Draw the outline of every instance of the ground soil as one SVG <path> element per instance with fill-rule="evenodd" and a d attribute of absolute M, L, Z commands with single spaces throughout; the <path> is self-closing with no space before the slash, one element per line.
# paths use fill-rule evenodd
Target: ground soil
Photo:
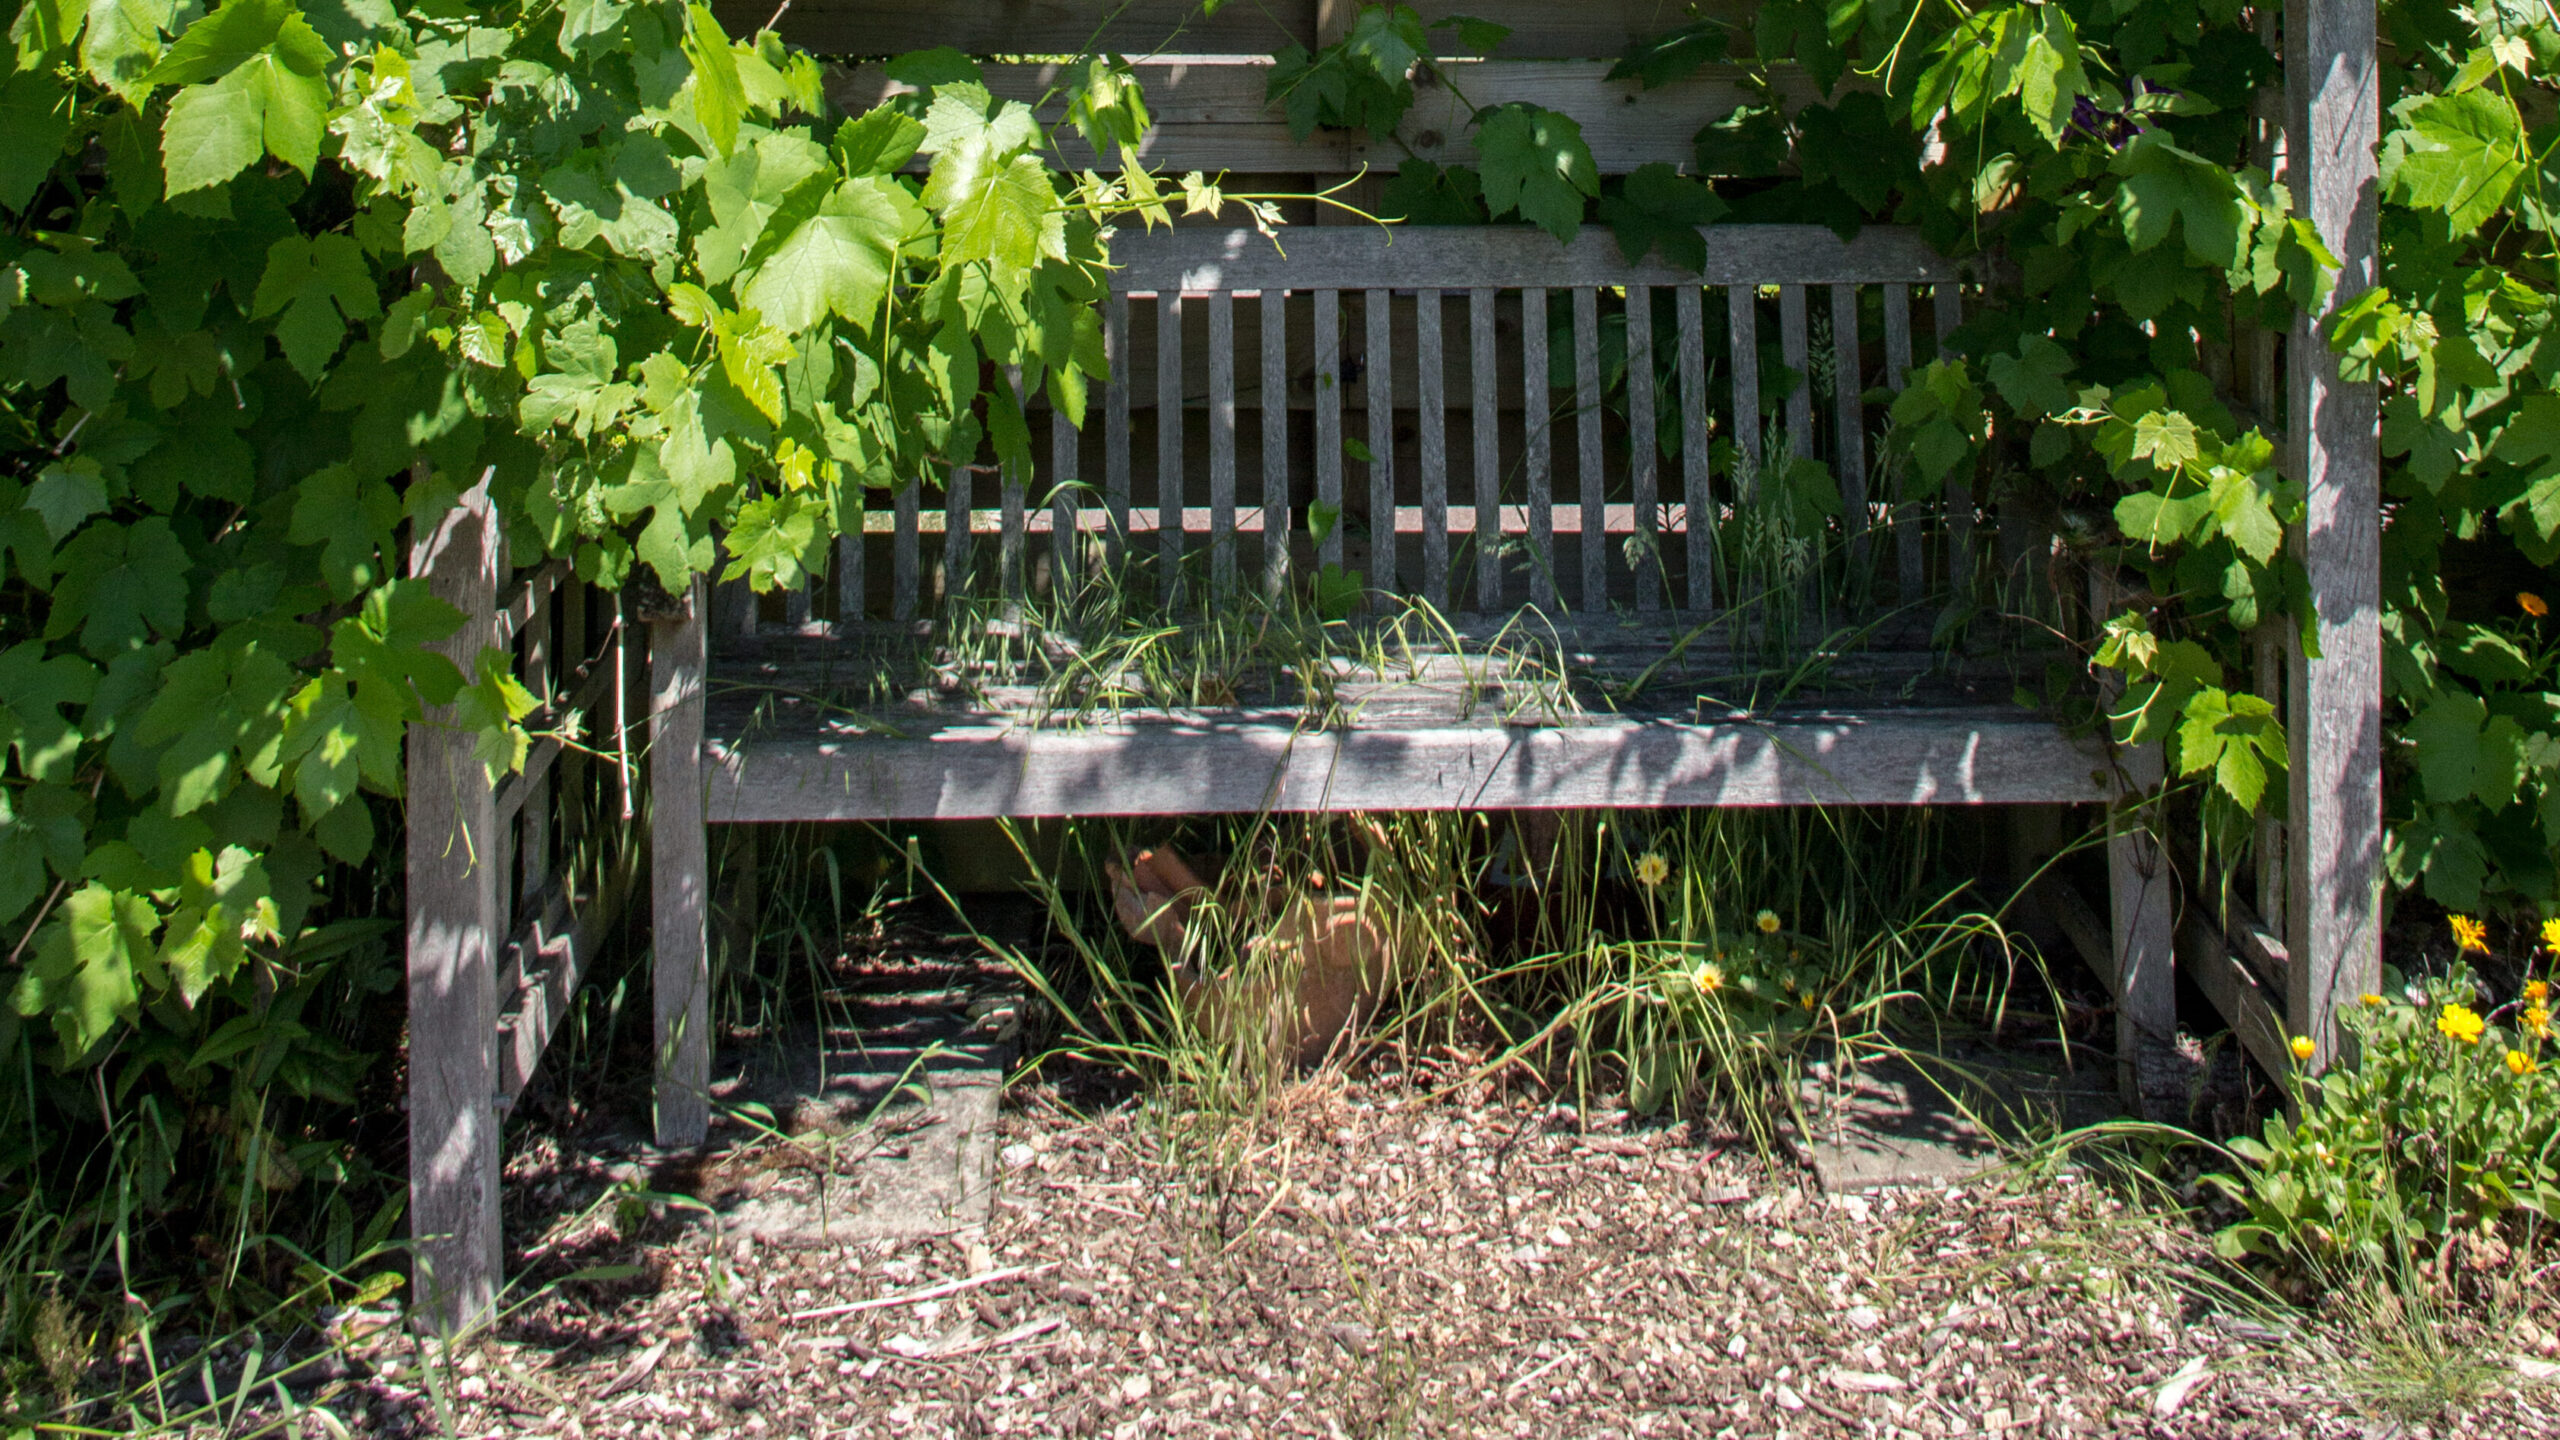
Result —
<path fill-rule="evenodd" d="M 2228 1301 L 2200 1238 L 2081 1171 L 2044 1165 L 1949 1189 L 1822 1196 L 1793 1164 L 1700 1122 L 1638 1123 L 1418 1062 L 1409 1071 L 1307 1081 L 1251 1125 L 1210 1126 L 1050 1082 L 1018 1085 L 1007 1108 L 998 1195 L 982 1232 L 790 1250 L 724 1238 L 715 1214 L 627 1197 L 634 1159 L 537 1142 L 512 1161 L 516 1217 L 548 1217 L 518 1270 L 542 1288 L 489 1340 L 429 1367 L 394 1329 L 359 1347 L 349 1428 L 385 1433 L 621 1435 L 1862 1436 L 1981 1434 L 2223 1436 L 2560 1435 L 2547 1302 L 2499 1332 L 2414 1321 L 2451 1368 L 2338 1340 L 2329 1327 Z"/>

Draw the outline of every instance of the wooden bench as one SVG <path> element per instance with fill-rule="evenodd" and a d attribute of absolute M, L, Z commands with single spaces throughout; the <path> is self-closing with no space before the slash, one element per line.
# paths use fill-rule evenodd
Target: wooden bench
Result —
<path fill-rule="evenodd" d="M 1973 496 L 1907 497 L 1872 451 L 1885 420 L 1868 387 L 1895 388 L 1959 317 L 1968 272 L 1902 230 L 1710 228 L 1706 273 L 1625 261 L 1605 232 L 1560 245 L 1530 229 L 1293 229 L 1275 246 L 1250 230 L 1120 235 L 1104 327 L 1115 370 L 1078 429 L 1035 409 L 1039 464 L 991 474 L 970 466 L 899 493 L 841 546 L 823 587 L 765 603 L 732 588 L 705 591 L 654 633 L 651 748 L 660 1143 L 696 1144 L 707 1127 L 708 824 L 1222 812 L 1724 805 L 2111 803 L 2136 788 L 2104 744 L 2016 704 L 2006 669 L 1931 644 L 1931 625 L 1981 578 Z M 1455 637 L 1532 629 L 1571 674 L 1531 683 L 1534 704 L 1486 704 L 1487 662 L 1439 652 L 1416 672 L 1348 676 L 1361 702 L 1318 717 L 1300 694 L 1041 717 L 995 688 L 959 697 L 863 692 L 884 654 L 955 638 L 955 626 L 1013 626 L 1098 573 L 1197 625 L 1238 607 L 1282 605 L 1325 565 L 1364 572 L 1373 623 L 1394 612 L 1388 596 L 1431 602 Z M 1729 710 L 1704 702 L 1699 683 L 1749 665 L 1748 641 L 1715 625 L 1735 605 L 1710 532 L 1744 513 L 1767 446 L 1824 460 L 1840 485 L 1836 577 L 1871 569 L 1869 644 L 1833 660 L 1833 683 L 1780 704 Z M 2131 827 L 2118 836 L 2113 968 L 2153 997 L 2147 1021 L 2169 1034 L 2167 880 Z M 1761 422 L 1761 342 L 1771 328 L 1796 384 Z M 1825 401 L 1815 380 L 1824 344 L 1845 362 Z M 1608 388 L 1606 360 L 1623 353 L 1625 373 L 1667 382 Z M 1831 597 L 1743 597 L 1770 615 Z M 1713 440 L 1728 439 L 1741 461 L 1709 464 Z M 1667 406 L 1679 454 L 1654 444 Z"/>

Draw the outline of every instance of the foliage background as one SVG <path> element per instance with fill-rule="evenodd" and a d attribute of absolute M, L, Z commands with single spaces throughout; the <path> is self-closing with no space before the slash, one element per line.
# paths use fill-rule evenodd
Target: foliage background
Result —
<path fill-rule="evenodd" d="M 1005 366 L 1074 413 L 1100 367 L 1094 265 L 1114 217 L 1220 204 L 1211 178 L 1164 186 L 1127 158 L 1147 115 L 1119 62 L 1090 57 L 1067 74 L 1070 119 L 1120 171 L 1061 174 L 1025 108 L 992 101 L 948 51 L 895 62 L 924 92 L 857 118 L 827 115 L 815 62 L 668 0 L 380 1 L 15 0 L 0 121 L 0 927 L 13 1003 L 0 1013 L 0 1187 L 54 1217 L 62 1245 L 163 1226 L 176 1285 L 213 1294 L 282 1281 L 294 1252 L 237 1263 L 270 1233 L 333 1265 L 397 1230 L 396 1188 L 372 1170 L 397 1024 L 374 999 L 394 986 L 400 730 L 429 704 L 458 703 L 493 769 L 521 757 L 526 697 L 494 667 L 467 676 L 418 649 L 456 618 L 397 577 L 401 530 L 488 474 L 519 562 L 557 553 L 603 585 L 717 572 L 787 585 L 869 489 L 1029 440 Z M 2252 809 L 2281 799 L 2283 742 L 2272 707 L 2237 680 L 2258 626 L 2302 621 L 2287 531 L 2302 507 L 2256 417 L 2226 403 L 2241 341 L 2322 292 L 2328 258 L 2268 171 L 2258 94 L 2279 80 L 2271 18 L 2223 1 L 1778 0 L 1742 29 L 1702 19 L 1636 46 L 1619 73 L 1653 87 L 1719 58 L 1807 71 L 1826 98 L 1699 118 L 1698 166 L 1600 180 L 1573 117 L 1517 104 L 1477 116 L 1478 167 L 1403 166 L 1385 204 L 1415 221 L 1607 225 L 1627 250 L 1688 258 L 1701 222 L 1915 223 L 1949 251 L 2000 250 L 2020 279 L 1894 407 L 1891 441 L 1927 481 L 2040 499 L 2077 544 L 2138 565 L 2158 600 L 2115 617 L 2095 663 L 2127 672 L 2119 735 L 2166 742 L 2211 845 L 2237 850 Z M 2386 3 L 2383 288 L 2353 299 L 2338 346 L 2385 384 L 2392 874 L 2447 904 L 2549 912 L 2560 884 L 2560 688 L 2541 602 L 2560 552 L 2560 353 L 2545 354 L 2556 252 L 2545 196 L 2560 28 L 2541 4 Z M 1370 6 L 1339 44 L 1282 56 L 1272 100 L 1295 126 L 1390 127 L 1435 49 L 1499 50 L 1499 27 Z"/>

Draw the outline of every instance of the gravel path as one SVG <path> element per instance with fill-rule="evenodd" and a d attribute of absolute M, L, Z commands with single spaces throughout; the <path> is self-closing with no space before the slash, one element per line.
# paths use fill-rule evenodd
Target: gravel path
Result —
<path fill-rule="evenodd" d="M 1007 1115 L 1000 1190 L 987 1232 L 792 1251 L 721 1238 L 714 1219 L 679 1206 L 595 1203 L 613 1170 L 603 1158 L 534 1151 L 516 1160 L 518 1206 L 555 1217 L 531 1264 L 537 1279 L 596 1265 L 637 1267 L 631 1274 L 555 1284 L 442 1375 L 457 1432 L 581 1436 L 1157 1435 L 1328 1436 L 2560 1435 L 2560 1387 L 2526 1378 L 2559 1325 L 2543 1300 L 2519 1361 L 2514 1337 L 2447 1337 L 2485 1378 L 2459 1412 L 2383 1403 L 2390 1367 L 2212 1309 L 2176 1280 L 2210 1268 L 2199 1241 L 2068 1175 L 2013 1175 L 1957 1189 L 1824 1197 L 1702 1126 L 1637 1127 L 1479 1088 L 1437 1097 L 1392 1079 L 1307 1085 L 1264 1124 L 1216 1136 L 1121 1105 L 1077 1115 L 1048 1087 L 1022 1087 Z M 372 1346 L 365 1429 L 434 1428 L 437 1407 L 405 1340 Z"/>

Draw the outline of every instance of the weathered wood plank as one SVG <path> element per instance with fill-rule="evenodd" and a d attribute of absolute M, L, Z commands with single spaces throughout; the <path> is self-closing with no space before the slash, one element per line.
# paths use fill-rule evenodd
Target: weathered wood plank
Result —
<path fill-rule="evenodd" d="M 2268 1078 L 2290 1092 L 2296 1068 L 2279 1015 L 2280 998 L 2266 990 L 2199 911 L 2189 910 L 2177 928 L 2177 952 L 2179 964 L 2221 1015 Z"/>
<path fill-rule="evenodd" d="M 1960 468 L 1949 476 L 1943 490 L 1949 590 L 1962 602 L 1974 595 L 1977 569 L 1974 538 L 1975 503 L 1969 478 Z M 1959 286 L 1942 282 L 1932 287 L 1935 329 L 1940 358 L 1951 357 L 1950 338 L 1962 322 L 1963 302 Z"/>
<path fill-rule="evenodd" d="M 1114 522 L 1104 538 L 1105 566 L 1116 575 L 1125 562 L 1132 481 L 1130 413 L 1132 365 L 1128 298 L 1116 292 L 1103 302 L 1104 340 L 1110 372 L 1105 391 L 1105 500 Z"/>
<path fill-rule="evenodd" d="M 1234 311 L 1233 294 L 1221 293 L 1209 297 L 1209 501 L 1211 584 L 1213 594 L 1222 601 L 1233 597 L 1236 581 L 1236 405 Z"/>
<path fill-rule="evenodd" d="M 1250 229 L 1177 228 L 1153 232 L 1122 231 L 1113 239 L 1111 286 L 1120 293 L 1362 289 L 1377 287 L 1556 289 L 1707 283 L 1713 285 L 1920 283 L 1954 279 L 1979 261 L 1947 260 L 1928 248 L 1916 229 L 1870 226 L 1846 243 L 1824 226 L 1755 225 L 1705 227 L 1708 264 L 1703 276 L 1656 257 L 1630 266 L 1606 227 L 1589 227 L 1564 245 L 1533 227 L 1402 227 L 1383 245 L 1372 227 L 1296 228 L 1289 231 L 1285 257 L 1271 240 Z"/>
<path fill-rule="evenodd" d="M 1288 362 L 1285 291 L 1264 291 L 1261 298 L 1261 398 L 1264 532 L 1263 549 L 1265 593 L 1275 601 L 1286 594 L 1289 582 L 1290 536 Z"/>
<path fill-rule="evenodd" d="M 1394 369 L 1390 319 L 1391 291 L 1373 288 L 1364 292 L 1363 313 L 1366 342 L 1362 359 L 1363 390 L 1367 397 L 1369 510 L 1372 517 L 1391 516 L 1396 502 L 1393 462 L 1395 443 L 1392 397 Z M 1397 549 L 1390 526 L 1373 526 L 1368 569 L 1368 587 L 1383 594 L 1397 591 Z"/>
<path fill-rule="evenodd" d="M 528 901 L 542 893 L 552 882 L 553 784 L 549 774 L 523 776 L 525 797 L 517 822 L 517 876 L 519 900 Z M 539 592 L 544 598 L 533 606 L 529 623 L 522 634 L 519 672 L 524 685 L 543 707 L 558 705 L 555 631 L 559 619 L 558 591 L 546 585 Z"/>
<path fill-rule="evenodd" d="M 1496 389 L 1497 321 L 1496 291 L 1488 287 L 1472 287 L 1469 292 L 1471 427 L 1473 443 L 1476 552 L 1476 602 L 1478 610 L 1489 613 L 1501 609 L 1499 497 L 1501 483 L 1499 405 Z"/>
<path fill-rule="evenodd" d="M 707 660 L 703 591 L 699 584 L 682 614 L 653 623 L 651 641 L 650 773 L 652 825 L 653 1030 L 656 1060 L 654 1134 L 661 1148 L 699 1145 L 707 1135 L 709 1088 L 709 918 L 703 722 Z"/>
<path fill-rule="evenodd" d="M 1577 602 L 1585 612 L 1598 613 L 1607 609 L 1608 583 L 1608 550 L 1603 519 L 1607 476 L 1604 466 L 1598 335 L 1598 295 L 1594 289 L 1578 289 L 1573 292 L 1574 396 L 1578 481 L 1582 515 L 1579 562 L 1580 580 Z"/>
<path fill-rule="evenodd" d="M 1743 460 L 1746 480 L 1733 497 L 1738 505 L 1755 500 L 1762 461 L 1761 408 L 1758 357 L 1756 286 L 1747 282 L 1726 285 L 1729 331 L 1729 361 L 1732 368 L 1732 412 L 1735 442 Z"/>
<path fill-rule="evenodd" d="M 1436 607 L 1447 603 L 1448 555 L 1446 429 L 1441 292 L 1426 289 L 1417 294 L 1417 336 L 1415 350 L 1419 404 L 1414 416 L 1417 429 L 1419 494 L 1423 516 L 1420 594 Z"/>
<path fill-rule="evenodd" d="M 1713 611 L 1716 513 L 1711 491 L 1708 419 L 1712 409 L 1705 364 L 1702 291 L 1695 285 L 1682 285 L 1675 291 L 1675 317 L 1678 330 L 1684 510 L 1688 579 L 1687 608 L 1702 615 Z"/>
<path fill-rule="evenodd" d="M 919 524 L 922 485 L 919 479 L 911 479 L 900 484 L 894 492 L 892 551 L 893 572 L 892 618 L 901 621 L 914 618 L 918 608 L 921 579 Z"/>
<path fill-rule="evenodd" d="M 1178 173 L 1190 169 L 1246 174 L 1345 175 L 1363 168 L 1391 172 L 1409 156 L 1441 164 L 1478 164 L 1468 106 L 1532 103 L 1576 117 L 1599 173 L 1623 175 L 1651 162 L 1695 170 L 1698 162 L 1691 137 L 1700 122 L 1765 99 L 1749 87 L 1743 67 L 1716 65 L 1652 91 L 1605 79 L 1611 58 L 1536 59 L 1519 50 L 1516 36 L 1497 59 L 1454 58 L 1444 61 L 1453 85 L 1418 76 L 1414 101 L 1388 138 L 1374 138 L 1365 130 L 1321 131 L 1302 141 L 1291 135 L 1283 111 L 1264 102 L 1273 46 L 1250 55 L 1207 55 L 1184 38 L 1181 57 L 1136 61 L 1153 122 L 1138 151 L 1153 167 Z M 984 65 L 992 94 L 1035 104 L 1035 112 L 1052 127 L 1065 118 L 1065 95 L 1051 93 L 1065 67 L 1053 62 Z M 829 69 L 824 84 L 838 104 L 855 113 L 913 90 L 892 80 L 876 64 Z M 1796 67 L 1775 67 L 1767 79 L 1788 111 L 1823 99 L 1819 88 Z M 1057 134 L 1060 157 L 1069 168 L 1116 168 L 1117 157 L 1098 157 L 1071 127 Z M 1842 89 L 1872 88 L 1860 77 L 1846 77 Z M 999 53 L 1041 53 L 1007 42 Z"/>
<path fill-rule="evenodd" d="M 973 466 L 954 463 L 946 470 L 943 575 L 942 594 L 945 602 L 965 597 L 972 592 L 973 541 L 975 529 L 969 521 L 973 511 Z"/>
<path fill-rule="evenodd" d="M 2109 806 L 2107 846 L 2112 942 L 2117 962 L 2116 1035 L 2120 1083 L 2128 1105 L 2149 1119 L 2183 1118 L 2167 1112 L 2170 1106 L 2184 1107 L 2184 1085 L 2175 1064 L 2176 1013 L 2173 969 L 2176 878 L 2141 803 L 2158 784 L 2160 761 L 2156 747 L 2134 747 L 2118 753 L 2128 777 L 2129 796 Z"/>
<path fill-rule="evenodd" d="M 1026 593 L 1027 549 L 1025 519 L 1030 466 L 1028 461 L 1006 461 L 1002 463 L 999 480 L 1002 521 L 999 533 L 998 593 L 1008 601 L 1019 601 Z M 1004 381 L 1013 393 L 1018 414 L 1021 410 L 1022 385 L 1019 367 L 1009 367 Z"/>
<path fill-rule="evenodd" d="M 904 740 L 867 734 L 827 740 L 759 737 L 715 748 L 710 769 L 714 821 L 816 820 L 1380 809 L 1555 808 L 1675 805 L 2086 803 L 2101 794 L 2099 748 L 2033 716 L 2001 714 L 1843 717 L 1774 724 L 1691 724 L 1611 718 L 1573 727 L 1311 730 L 1292 712 L 1257 723 L 1230 719 L 1212 725 L 1099 723 L 1071 730 L 1027 730 L 997 723 Z"/>
<path fill-rule="evenodd" d="M 639 847 L 621 844 L 605 867 L 600 882 L 583 897 L 573 896 L 564 885 L 549 892 L 546 903 L 522 926 L 508 948 L 506 966 L 517 978 L 513 1004 L 502 1009 L 499 1029 L 499 1096 L 510 1105 L 531 1079 L 605 936 L 626 901 Z"/>
<path fill-rule="evenodd" d="M 1156 374 L 1158 455 L 1157 498 L 1158 514 L 1173 521 L 1158 528 L 1162 597 L 1169 606 L 1177 600 L 1181 583 L 1184 526 L 1179 522 L 1186 509 L 1183 463 L 1183 423 L 1184 373 L 1181 316 L 1183 300 L 1179 294 L 1163 294 L 1156 298 L 1157 369 Z"/>
<path fill-rule="evenodd" d="M 2291 764 L 2286 896 L 2291 972 L 2286 1014 L 2292 1032 L 2313 1039 L 2315 1072 L 2337 1056 L 2336 1014 L 2361 991 L 2378 988 L 2381 958 L 2382 808 L 2380 517 L 2378 394 L 2373 383 L 2349 383 L 2324 337 L 2339 307 L 2377 282 L 2376 148 L 2379 131 L 2375 0 L 2286 0 L 2289 186 L 2341 267 L 2322 306 L 2296 315 L 2288 346 L 2288 470 L 2307 490 L 2306 518 L 2291 539 L 2308 573 L 2320 658 L 2308 659 L 2293 645 L 2287 698 Z"/>
<path fill-rule="evenodd" d="M 450 1334 L 491 1319 L 501 1271 L 495 952 L 502 932 L 501 826 L 494 789 L 453 706 L 432 708 L 407 734 L 407 955 L 410 1230 L 417 1243 L 413 1301 L 423 1325 Z M 454 635 L 429 647 L 469 673 L 480 650 L 493 643 L 500 533 L 485 476 L 411 546 L 407 568 L 466 618 Z"/>
<path fill-rule="evenodd" d="M 1789 453 L 1796 456 L 1813 455 L 1812 383 L 1805 293 L 1803 285 L 1780 286 L 1780 334 L 1783 363 L 1799 377 L 1786 398 L 1786 419 Z"/>
<path fill-rule="evenodd" d="M 1627 391 L 1630 485 L 1642 542 L 1635 566 L 1636 607 L 1641 614 L 1660 610 L 1662 603 L 1660 548 L 1662 541 L 1657 476 L 1658 443 L 1656 430 L 1651 293 L 1642 287 L 1630 287 L 1626 297 Z"/>
<path fill-rule="evenodd" d="M 1528 286 L 1520 291 L 1525 437 L 1524 471 L 1530 527 L 1528 537 L 1531 568 L 1529 587 L 1531 605 L 1552 614 L 1556 600 L 1552 491 L 1552 404 L 1547 351 L 1546 291 Z"/>
<path fill-rule="evenodd" d="M 1051 415 L 1050 507 L 1052 570 L 1055 593 L 1072 594 L 1081 569 L 1076 518 L 1077 510 L 1093 496 L 1084 487 L 1079 457 L 1080 433 L 1063 410 Z"/>
<path fill-rule="evenodd" d="M 1925 575 L 1924 535 L 1917 503 L 1897 494 L 1893 498 L 1898 595 L 1906 605 L 1918 601 L 1924 593 Z M 1907 386 L 1912 360 L 1909 285 L 1896 283 L 1882 286 L 1883 321 L 1887 388 L 1898 393 Z M 1899 473 L 1906 485 L 1913 479 L 1907 464 Z"/>
<path fill-rule="evenodd" d="M 1831 311 L 1835 360 L 1833 382 L 1837 437 L 1835 471 L 1839 479 L 1853 563 L 1862 570 L 1867 557 L 1866 531 L 1869 519 L 1866 468 L 1864 386 L 1858 363 L 1861 335 L 1858 288 L 1839 283 L 1830 287 Z"/>
<path fill-rule="evenodd" d="M 1318 546 L 1318 565 L 1342 566 L 1344 553 L 1343 519 L 1342 374 L 1340 343 L 1340 295 L 1336 289 L 1319 289 L 1314 296 L 1314 329 L 1316 364 L 1315 432 L 1316 508 L 1333 518 Z"/>

